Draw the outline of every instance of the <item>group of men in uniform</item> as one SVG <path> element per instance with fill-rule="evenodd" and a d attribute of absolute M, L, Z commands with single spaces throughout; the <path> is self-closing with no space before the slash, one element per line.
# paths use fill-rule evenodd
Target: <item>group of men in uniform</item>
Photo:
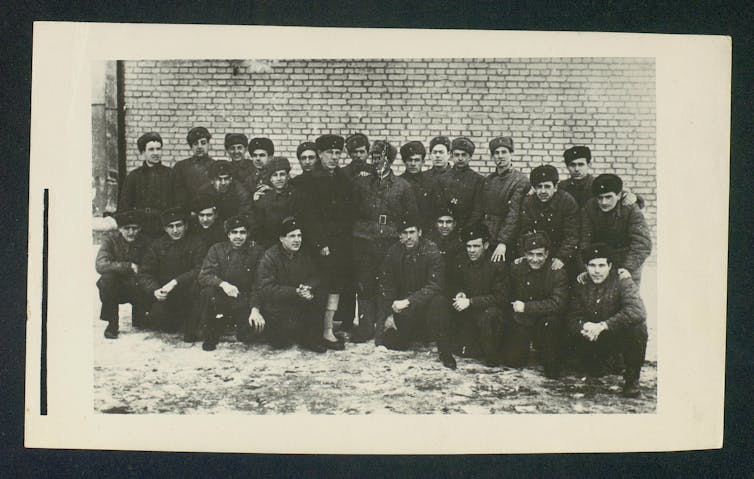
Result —
<path fill-rule="evenodd" d="M 371 142 L 360 132 L 345 138 L 330 133 L 300 144 L 296 151 L 302 173 L 292 178 L 289 159 L 277 155 L 270 138 L 248 138 L 239 132 L 225 135 L 226 160 L 214 160 L 209 156 L 211 135 L 205 127 L 195 127 L 186 136 L 192 155 L 170 168 L 162 164 L 162 138 L 155 132 L 143 134 L 136 143 L 144 164 L 129 173 L 123 185 L 115 218 L 119 232 L 105 239 L 96 260 L 106 338 L 118 337 L 118 304 L 132 303 L 132 326 L 182 333 L 185 341 L 202 341 L 203 350 L 214 351 L 228 326 L 235 326 L 237 339 L 249 343 L 264 341 L 278 349 L 297 343 L 310 351 L 344 350 L 346 342 L 368 342 L 403 351 L 416 341 L 435 341 L 443 366 L 456 369 L 455 355 L 478 359 L 490 367 L 528 365 L 532 344 L 539 353 L 547 377 L 560 377 L 564 355 L 577 353 L 589 374 L 602 375 L 609 356 L 624 360 L 624 395 L 636 396 L 647 342 L 646 313 L 638 291 L 642 265 L 651 252 L 650 232 L 641 211 L 643 200 L 623 187 L 621 179 L 614 174 L 590 175 L 591 151 L 587 146 L 568 147 L 563 156 L 571 178 L 560 183 L 557 167 L 539 165 L 527 175 L 514 168 L 514 143 L 511 137 L 496 137 L 489 142 L 489 155 L 497 168 L 485 177 L 470 166 L 477 147 L 470 138 L 434 137 L 427 150 L 422 142 L 410 141 L 399 149 L 405 172 L 397 176 L 391 168 L 399 150 L 385 139 Z M 422 170 L 428 153 L 432 167 Z"/>

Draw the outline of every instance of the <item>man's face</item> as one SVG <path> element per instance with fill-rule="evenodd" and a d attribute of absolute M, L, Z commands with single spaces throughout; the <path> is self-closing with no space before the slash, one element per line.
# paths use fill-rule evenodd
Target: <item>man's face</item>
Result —
<path fill-rule="evenodd" d="M 229 146 L 226 150 L 226 152 L 231 161 L 239 161 L 245 158 L 246 147 L 242 144 L 235 144 Z"/>
<path fill-rule="evenodd" d="M 407 172 L 412 174 L 416 174 L 421 172 L 422 162 L 423 164 L 423 158 L 421 154 L 415 154 L 404 160 Z"/>
<path fill-rule="evenodd" d="M 320 151 L 319 155 L 321 162 L 325 169 L 331 171 L 335 169 L 338 165 L 340 160 L 341 150 L 339 149 L 327 149 L 329 150 Z"/>
<path fill-rule="evenodd" d="M 608 275 L 612 267 L 612 263 L 608 262 L 607 258 L 594 258 L 587 263 L 586 266 L 587 272 L 593 283 L 600 284 L 604 282 Z"/>
<path fill-rule="evenodd" d="M 229 231 L 227 235 L 233 247 L 238 248 L 242 246 L 246 241 L 248 237 L 248 232 L 247 228 L 242 226 L 242 227 L 235 228 Z"/>
<path fill-rule="evenodd" d="M 534 189 L 538 199 L 542 202 L 548 202 L 552 198 L 554 194 L 557 190 L 557 186 L 551 181 L 547 181 L 545 182 L 541 182 L 535 185 Z"/>
<path fill-rule="evenodd" d="M 139 225 L 133 224 L 125 225 L 118 228 L 121 235 L 125 241 L 129 243 L 134 242 L 136 238 L 141 229 Z"/>
<path fill-rule="evenodd" d="M 288 172 L 285 170 L 278 170 L 271 174 L 270 178 L 270 182 L 272 186 L 275 190 L 280 191 L 284 189 L 287 183 L 289 176 Z"/>
<path fill-rule="evenodd" d="M 205 138 L 200 138 L 190 145 L 191 150 L 194 157 L 198 157 L 207 156 L 209 151 L 209 141 Z"/>
<path fill-rule="evenodd" d="M 419 239 L 421 236 L 421 229 L 412 226 L 403 230 L 400 234 L 400 240 L 406 248 L 410 249 L 415 247 L 418 243 Z"/>
<path fill-rule="evenodd" d="M 504 146 L 500 146 L 495 149 L 491 154 L 492 157 L 496 165 L 499 170 L 505 170 L 511 166 L 512 154 L 508 148 Z"/>
<path fill-rule="evenodd" d="M 567 168 L 572 179 L 576 180 L 580 180 L 584 178 L 589 172 L 589 164 L 585 158 L 579 158 L 567 164 Z"/>
<path fill-rule="evenodd" d="M 438 218 L 436 222 L 436 228 L 441 237 L 445 237 L 449 235 L 454 231 L 456 223 L 453 217 L 446 215 Z"/>
<path fill-rule="evenodd" d="M 526 260 L 532 269 L 537 270 L 541 268 L 544 264 L 547 258 L 548 258 L 549 252 L 546 248 L 542 247 L 543 248 L 537 248 L 530 250 L 525 253 Z"/>
<path fill-rule="evenodd" d="M 168 225 L 164 227 L 165 230 L 172 240 L 179 240 L 183 238 L 185 234 L 186 230 L 186 223 L 182 220 L 178 220 L 168 224 Z"/>
<path fill-rule="evenodd" d="M 312 150 L 306 150 L 301 153 L 298 159 L 303 172 L 309 172 L 313 170 L 317 157 L 317 153 Z"/>
<path fill-rule="evenodd" d="M 229 191 L 232 180 L 232 176 L 227 174 L 222 174 L 212 179 L 212 183 L 215 190 L 219 193 L 225 193 Z"/>
<path fill-rule="evenodd" d="M 597 200 L 600 210 L 604 212 L 608 212 L 612 210 L 618 204 L 619 195 L 613 192 L 610 192 L 597 195 Z"/>
<path fill-rule="evenodd" d="M 358 164 L 362 163 L 366 161 L 369 155 L 368 148 L 365 146 L 360 146 L 360 147 L 349 150 L 348 153 L 352 160 Z"/>
<path fill-rule="evenodd" d="M 260 169 L 267 165 L 269 160 L 269 156 L 267 151 L 262 149 L 257 149 L 252 152 L 251 156 L 254 166 L 258 169 Z"/>
<path fill-rule="evenodd" d="M 145 150 L 142 154 L 143 159 L 149 164 L 147 165 L 153 166 L 160 163 L 161 159 L 162 151 L 162 144 L 157 141 L 150 141 L 145 145 Z"/>
<path fill-rule="evenodd" d="M 296 252 L 301 248 L 302 242 L 302 233 L 300 229 L 296 229 L 288 233 L 287 235 L 279 237 L 281 243 L 285 250 L 292 252 Z"/>
<path fill-rule="evenodd" d="M 380 153 L 372 153 L 371 156 L 373 165 L 378 173 L 382 173 L 385 169 L 386 165 L 388 164 L 386 158 Z"/>
<path fill-rule="evenodd" d="M 467 152 L 463 150 L 453 150 L 452 155 L 455 167 L 463 167 L 468 165 L 472 156 Z"/>
<path fill-rule="evenodd" d="M 443 167 L 447 166 L 448 161 L 449 157 L 449 153 L 447 147 L 442 144 L 436 144 L 430 152 L 431 159 L 434 167 Z"/>
<path fill-rule="evenodd" d="M 211 207 L 202 210 L 197 213 L 198 222 L 199 222 L 202 228 L 208 228 L 212 226 L 216 220 L 217 216 L 216 207 Z"/>
<path fill-rule="evenodd" d="M 470 260 L 474 262 L 480 259 L 488 247 L 488 243 L 481 238 L 479 238 L 466 242 L 465 246 L 467 254 Z"/>

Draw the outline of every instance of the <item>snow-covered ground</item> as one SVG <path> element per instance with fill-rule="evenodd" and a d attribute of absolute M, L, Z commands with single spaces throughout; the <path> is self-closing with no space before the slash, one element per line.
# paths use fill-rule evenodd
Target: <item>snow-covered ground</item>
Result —
<path fill-rule="evenodd" d="M 265 345 L 246 345 L 229 336 L 212 352 L 202 351 L 200 343 L 184 343 L 180 336 L 132 329 L 130 323 L 130 305 L 121 305 L 121 332 L 117 341 L 103 338 L 105 323 L 97 319 L 99 304 L 93 291 L 94 365 L 94 410 L 107 413 L 250 414 L 280 414 L 293 413 L 326 414 L 549 413 L 650 413 L 656 410 L 656 266 L 648 264 L 643 276 L 642 293 L 649 313 L 650 343 L 641 378 L 642 397 L 629 400 L 620 396 L 621 376 L 610 375 L 593 384 L 572 373 L 559 380 L 546 380 L 538 363 L 524 369 L 488 368 L 471 359 L 458 358 L 458 370 L 448 370 L 441 365 L 433 348 L 426 346 L 407 352 L 390 351 L 370 344 L 347 344 L 346 351 L 317 354 L 294 347 L 280 352 Z"/>

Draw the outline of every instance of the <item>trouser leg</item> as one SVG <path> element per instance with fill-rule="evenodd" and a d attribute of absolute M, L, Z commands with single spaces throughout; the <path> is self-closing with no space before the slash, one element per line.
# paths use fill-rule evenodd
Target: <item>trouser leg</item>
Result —
<path fill-rule="evenodd" d="M 532 327 L 523 325 L 513 320 L 506 320 L 503 326 L 502 345 L 501 358 L 504 365 L 511 367 L 520 367 L 525 366 L 528 362 L 529 348 L 534 332 Z"/>
<path fill-rule="evenodd" d="M 252 342 L 260 338 L 261 332 L 251 327 L 249 323 L 249 318 L 251 311 L 250 297 L 248 293 L 242 293 L 236 298 L 229 298 L 230 307 L 229 305 L 230 314 L 235 326 L 237 340 L 244 342 Z"/>
<path fill-rule="evenodd" d="M 450 333 L 451 307 L 449 301 L 442 296 L 436 294 L 429 302 L 424 313 L 431 337 L 437 344 L 438 350 L 441 353 L 447 352 L 448 353 L 452 352 L 453 346 Z"/>
<path fill-rule="evenodd" d="M 625 334 L 622 343 L 622 351 L 625 364 L 624 379 L 627 384 L 631 383 L 638 384 L 641 369 L 645 360 L 646 348 L 648 337 L 645 324 L 628 329 Z"/>
<path fill-rule="evenodd" d="M 541 358 L 546 377 L 556 377 L 560 375 L 562 368 L 561 348 L 562 334 L 562 323 L 559 317 L 552 316 L 541 318 L 538 324 L 538 335 L 540 339 L 540 344 Z"/>
<path fill-rule="evenodd" d="M 101 303 L 100 315 L 100 319 L 104 321 L 110 322 L 114 320 L 118 321 L 118 308 L 123 291 L 122 291 L 124 282 L 115 275 L 102 275 L 96 283 L 99 291 L 99 295 Z"/>
<path fill-rule="evenodd" d="M 205 342 L 216 344 L 222 334 L 223 320 L 217 316 L 225 313 L 224 309 L 217 299 L 224 294 L 218 287 L 206 287 L 201 289 L 199 297 L 198 312 L 200 319 L 199 321 L 201 325 L 202 335 Z"/>
<path fill-rule="evenodd" d="M 472 311 L 466 310 L 455 314 L 451 323 L 453 331 L 452 338 L 455 352 L 456 351 L 465 357 L 476 357 L 480 351 L 480 345 L 478 344 L 479 332 L 479 326 L 476 315 Z"/>
<path fill-rule="evenodd" d="M 486 309 L 478 315 L 476 321 L 478 326 L 479 342 L 481 353 L 484 361 L 493 364 L 500 361 L 502 329 L 503 312 L 500 308 L 492 306 Z"/>

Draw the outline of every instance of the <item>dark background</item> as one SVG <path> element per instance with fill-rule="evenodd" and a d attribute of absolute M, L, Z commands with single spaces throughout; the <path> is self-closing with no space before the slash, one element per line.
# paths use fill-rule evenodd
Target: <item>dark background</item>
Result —
<path fill-rule="evenodd" d="M 357 477 L 377 475 L 456 477 L 521 476 L 536 477 L 564 476 L 657 477 L 750 477 L 754 469 L 752 431 L 752 322 L 752 223 L 752 92 L 754 9 L 751 1 L 528 1 L 406 2 L 308 1 L 269 0 L 253 2 L 110 2 L 41 1 L 7 2 L 1 17 L 3 46 L 0 52 L 3 79 L 2 100 L 3 204 L 0 208 L 4 242 L 0 258 L 3 269 L 0 346 L 0 392 L 3 408 L 0 430 L 0 475 L 11 477 L 62 476 L 89 477 L 133 477 L 179 475 L 190 477 L 300 477 L 304 476 Z M 23 449 L 25 327 L 29 143 L 32 42 L 33 21 L 64 21 L 332 26 L 353 27 L 589 31 L 732 35 L 733 57 L 729 262 L 725 420 L 725 446 L 722 450 L 673 453 L 399 457 L 359 456 L 355 457 L 30 450 Z M 704 199 L 704 191 L 687 191 L 689 206 Z"/>

